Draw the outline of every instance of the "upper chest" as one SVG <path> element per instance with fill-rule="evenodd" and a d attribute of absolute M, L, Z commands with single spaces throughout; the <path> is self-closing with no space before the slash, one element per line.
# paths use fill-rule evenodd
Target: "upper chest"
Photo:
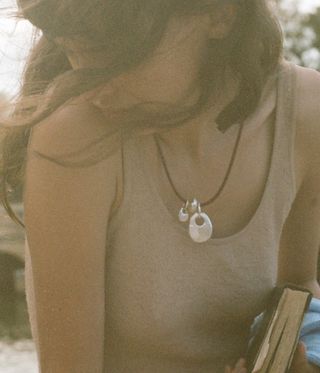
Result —
<path fill-rule="evenodd" d="M 276 277 L 277 244 L 272 231 L 269 236 L 260 228 L 255 241 L 251 235 L 242 235 L 239 241 L 234 235 L 248 223 L 260 202 L 270 168 L 270 160 L 274 130 L 274 119 L 271 115 L 255 134 L 246 131 L 226 187 L 214 204 L 203 209 L 214 221 L 216 237 L 233 237 L 222 245 L 218 242 L 208 242 L 204 245 L 194 244 L 185 232 L 179 229 L 178 212 L 182 205 L 169 183 L 154 142 L 151 137 L 127 149 L 125 162 L 127 197 L 122 209 L 120 228 L 116 223 L 110 242 L 110 252 L 107 262 L 109 307 L 113 328 L 128 339 L 136 338 L 172 353 L 179 346 L 187 356 L 191 353 L 215 350 L 217 341 L 234 340 L 234 335 L 243 333 L 243 345 L 246 340 L 246 333 L 252 318 L 262 310 L 267 296 L 274 285 Z M 205 164 L 199 166 L 181 150 L 180 156 L 170 158 L 163 148 L 168 168 L 177 189 L 186 198 L 196 197 L 201 201 L 209 198 L 218 190 L 225 174 L 236 139 L 237 130 L 222 139 L 219 146 L 204 149 Z M 144 172 L 136 168 L 140 165 Z M 144 158 L 137 157 L 137 152 Z"/>
<path fill-rule="evenodd" d="M 145 145 L 145 164 L 149 177 L 155 185 L 161 200 L 173 217 L 177 217 L 180 210 L 184 203 L 177 195 L 174 189 L 186 200 L 192 201 L 194 197 L 200 202 L 204 203 L 215 197 L 211 203 L 203 206 L 202 210 L 214 219 L 214 231 L 217 238 L 230 236 L 242 230 L 251 220 L 260 206 L 265 193 L 270 193 L 267 183 L 272 171 L 281 177 L 281 167 L 280 162 L 287 161 L 288 165 L 292 165 L 291 173 L 292 179 L 295 184 L 295 189 L 298 190 L 304 178 L 307 163 L 301 136 L 295 136 L 295 142 L 291 146 L 290 142 L 276 140 L 276 125 L 275 116 L 272 112 L 258 125 L 251 124 L 243 130 L 238 149 L 228 177 L 226 178 L 231 159 L 235 146 L 239 127 L 235 127 L 230 133 L 221 134 L 210 141 L 210 134 L 203 134 L 207 139 L 206 145 L 203 149 L 201 158 L 196 160 L 184 149 L 176 149 L 174 156 L 164 142 L 160 143 L 165 161 L 164 165 L 154 140 L 150 137 Z M 278 141 L 277 146 L 288 146 L 288 160 L 281 160 L 276 154 L 275 141 Z M 171 185 L 165 170 L 165 164 L 174 187 Z M 294 151 L 291 157 L 289 152 L 290 148 Z"/>

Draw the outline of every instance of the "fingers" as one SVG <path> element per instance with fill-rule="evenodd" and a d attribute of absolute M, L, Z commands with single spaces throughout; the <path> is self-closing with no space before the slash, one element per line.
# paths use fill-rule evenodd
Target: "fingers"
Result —
<path fill-rule="evenodd" d="M 238 360 L 234 368 L 232 369 L 228 364 L 225 368 L 225 372 L 223 373 L 247 373 L 247 368 L 246 370 L 245 364 L 246 362 L 244 358 L 242 358 Z"/>
<path fill-rule="evenodd" d="M 245 360 L 244 358 L 240 358 L 236 364 L 235 367 L 237 369 L 245 368 Z"/>
<path fill-rule="evenodd" d="M 236 368 L 232 370 L 230 367 L 231 366 L 226 366 L 225 371 L 224 373 L 247 373 L 247 369 L 245 368 L 240 368 L 236 369 Z"/>
<path fill-rule="evenodd" d="M 306 354 L 306 349 L 304 343 L 300 341 L 298 344 L 294 354 L 290 369 L 290 373 L 299 373 L 305 371 L 307 371 L 308 366 L 308 362 Z"/>
<path fill-rule="evenodd" d="M 299 341 L 292 361 L 290 369 L 290 373 L 297 373 L 306 372 L 308 367 L 308 362 L 306 354 L 306 350 L 305 346 L 303 342 Z M 224 373 L 247 373 L 246 364 L 246 362 L 244 358 L 240 358 L 237 362 L 234 368 L 232 369 L 228 364 L 225 368 L 225 369 Z"/>

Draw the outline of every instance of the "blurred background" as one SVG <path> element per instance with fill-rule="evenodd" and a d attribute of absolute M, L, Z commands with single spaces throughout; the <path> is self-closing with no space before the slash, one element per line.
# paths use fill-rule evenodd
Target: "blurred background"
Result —
<path fill-rule="evenodd" d="M 24 230 L 12 222 L 0 206 L 0 373 L 37 373 L 37 367 L 36 356 L 32 340 L 25 298 L 24 273 Z M 274 4 L 285 34 L 285 52 L 288 59 L 300 65 L 314 68 L 320 71 L 320 0 L 276 0 Z M 5 104 L 19 92 L 21 74 L 33 39 L 31 23 L 25 21 L 16 21 L 5 14 L 1 14 L 0 23 L 0 117 L 7 115 Z M 13 199 L 14 209 L 18 216 L 23 217 L 23 208 L 21 204 Z M 14 0 L 1 0 L 1 5 L 15 5 Z"/>

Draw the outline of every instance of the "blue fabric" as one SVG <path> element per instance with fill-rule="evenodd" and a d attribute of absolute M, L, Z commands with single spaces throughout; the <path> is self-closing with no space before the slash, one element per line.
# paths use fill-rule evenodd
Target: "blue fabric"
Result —
<path fill-rule="evenodd" d="M 320 367 L 320 299 L 313 297 L 310 303 L 309 308 L 307 313 L 305 314 L 300 332 L 299 340 L 305 343 L 308 361 Z"/>
<path fill-rule="evenodd" d="M 306 347 L 306 353 L 308 361 L 320 367 L 320 299 L 313 297 L 305 314 L 302 325 L 300 331 L 299 340 L 303 342 Z M 259 328 L 264 312 L 255 317 L 254 321 L 250 327 L 250 332 L 249 347 L 251 343 Z"/>

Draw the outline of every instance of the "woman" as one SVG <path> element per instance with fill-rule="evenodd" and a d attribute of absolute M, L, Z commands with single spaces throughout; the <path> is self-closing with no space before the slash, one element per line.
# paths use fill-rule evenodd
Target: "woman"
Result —
<path fill-rule="evenodd" d="M 14 219 L 5 190 L 23 189 L 26 236 L 26 276 L 27 298 L 33 336 L 36 344 L 41 373 L 186 372 L 246 372 L 244 359 L 252 318 L 263 310 L 274 285 L 288 281 L 309 288 L 320 299 L 320 289 L 316 279 L 316 262 L 320 237 L 319 172 L 320 156 L 317 100 L 320 92 L 320 78 L 317 72 L 283 61 L 281 31 L 265 0 L 220 1 L 164 0 L 83 1 L 69 0 L 19 0 L 21 14 L 43 32 L 28 61 L 20 97 L 3 141 L 3 202 Z M 299 344 L 291 368 L 291 373 L 320 372 L 319 367 L 309 361 Z"/>

